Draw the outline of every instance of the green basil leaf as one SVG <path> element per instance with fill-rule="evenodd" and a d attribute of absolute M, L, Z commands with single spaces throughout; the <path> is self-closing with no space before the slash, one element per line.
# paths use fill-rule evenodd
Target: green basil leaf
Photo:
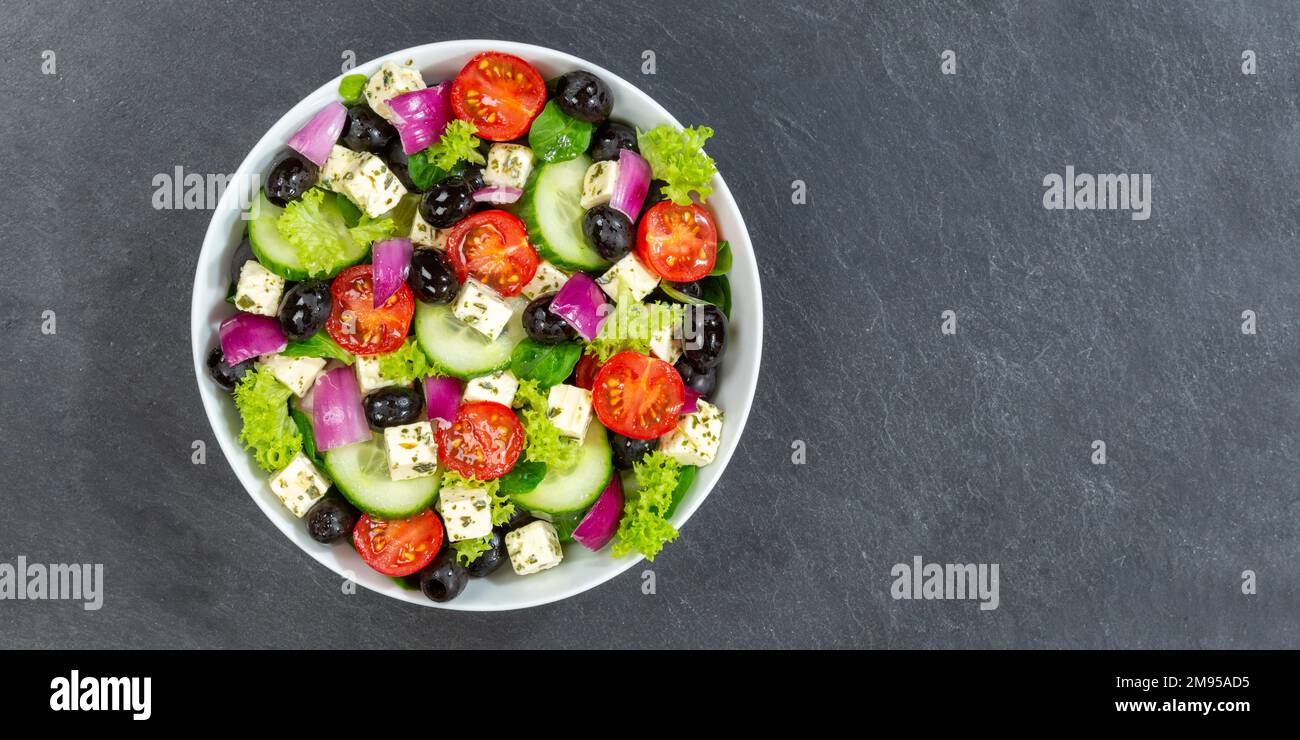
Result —
<path fill-rule="evenodd" d="M 683 465 L 680 471 L 677 485 L 673 492 L 672 501 L 666 514 L 667 517 L 671 517 L 675 511 L 678 505 L 693 482 L 697 471 L 697 467 L 692 465 Z"/>
<path fill-rule="evenodd" d="M 364 94 L 364 89 L 367 79 L 365 75 L 359 74 L 346 75 L 341 79 L 338 88 L 338 94 L 345 104 L 351 105 L 360 101 Z"/>
<path fill-rule="evenodd" d="M 498 479 L 500 493 L 510 495 L 526 493 L 535 489 L 546 476 L 548 468 L 547 463 L 530 461 L 520 461 L 508 472 Z"/>
<path fill-rule="evenodd" d="M 718 244 L 716 260 L 713 269 L 709 272 L 709 276 L 719 276 L 724 275 L 729 272 L 732 266 L 733 260 L 731 249 L 729 242 L 725 240 L 721 240 Z"/>
<path fill-rule="evenodd" d="M 348 365 L 354 364 L 354 356 L 335 342 L 323 329 L 304 341 L 290 341 L 280 354 L 290 357 L 315 357 L 338 360 Z"/>
<path fill-rule="evenodd" d="M 587 150 L 594 128 L 593 124 L 573 118 L 560 110 L 553 101 L 549 101 L 545 106 L 542 112 L 533 122 L 528 135 L 529 144 L 538 158 L 544 162 L 560 162 L 575 158 Z"/>
<path fill-rule="evenodd" d="M 562 382 L 570 376 L 582 354 L 582 346 L 572 342 L 553 345 L 543 344 L 531 338 L 526 338 L 513 349 L 511 356 L 511 370 L 515 376 L 521 380 L 535 380 L 541 388 L 546 388 Z"/>

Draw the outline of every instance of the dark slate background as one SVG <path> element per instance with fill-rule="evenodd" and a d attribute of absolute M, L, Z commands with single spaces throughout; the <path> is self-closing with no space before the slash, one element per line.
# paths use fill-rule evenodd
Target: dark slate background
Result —
<path fill-rule="evenodd" d="M 921 3 L 660 2 L 478 3 L 285 3 L 6 3 L 0 18 L 0 164 L 6 269 L 0 272 L 0 426 L 0 559 L 105 563 L 107 600 L 99 613 L 68 603 L 0 602 L 0 645 L 24 647 L 396 646 L 595 647 L 1300 647 L 1297 331 L 1300 11 L 1293 3 Z M 220 456 L 201 408 L 190 368 L 189 297 L 207 211 L 154 211 L 152 177 L 174 170 L 227 173 L 290 105 L 338 71 L 344 48 L 364 60 L 425 41 L 493 36 L 550 46 L 590 59 L 632 80 L 683 120 L 716 127 L 715 155 L 751 227 L 766 293 L 766 350 L 753 414 L 738 453 L 713 496 L 656 564 L 658 594 L 641 595 L 639 568 L 567 602 L 510 614 L 460 614 L 413 607 L 364 591 L 352 596 L 264 520 Z M 1144 223 L 1115 212 L 1046 212 L 1041 206 L 1043 176 L 1072 164 L 1087 172 L 1152 172 L 1154 216 Z M 894 602 L 889 569 L 917 554 L 932 562 L 1000 563 L 1001 608 L 981 613 L 973 602 Z M 1107 441 L 1109 465 L 1089 464 L 1091 440 Z M 208 440 L 208 465 L 190 464 L 192 440 Z M 940 312 L 957 311 L 958 335 L 940 335 Z M 641 50 L 657 52 L 658 75 L 640 75 Z M 1257 51 L 1259 75 L 1240 74 L 1242 50 Z M 807 181 L 809 204 L 791 205 L 791 180 Z M 56 50 L 58 76 L 41 75 L 41 50 Z M 957 52 L 958 75 L 940 75 L 942 50 Z M 1258 312 L 1259 334 L 1240 333 L 1243 310 Z M 1241 572 L 1258 573 L 1258 595 L 1241 594 Z M 790 464 L 794 439 L 807 442 L 807 465 Z M 45 309 L 57 311 L 57 335 L 39 332 Z"/>

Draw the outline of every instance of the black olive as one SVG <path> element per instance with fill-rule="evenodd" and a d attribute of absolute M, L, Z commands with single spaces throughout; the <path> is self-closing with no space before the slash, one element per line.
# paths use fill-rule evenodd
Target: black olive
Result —
<path fill-rule="evenodd" d="M 331 494 L 319 499 L 309 510 L 306 515 L 309 535 L 316 541 L 327 544 L 344 539 L 352 532 L 359 517 L 359 511 L 349 502 L 341 496 Z"/>
<path fill-rule="evenodd" d="M 420 204 L 420 213 L 426 222 L 435 228 L 448 228 L 469 215 L 475 204 L 472 198 L 473 191 L 468 181 L 461 177 L 452 175 L 433 185 L 423 197 Z"/>
<path fill-rule="evenodd" d="M 602 258 L 611 261 L 617 261 L 632 250 L 635 237 L 635 228 L 626 215 L 608 205 L 598 205 L 588 210 L 583 218 L 582 228 L 585 236 Z"/>
<path fill-rule="evenodd" d="M 292 288 L 285 291 L 278 310 L 278 317 L 281 328 L 290 340 L 302 341 L 314 335 L 323 328 L 331 313 L 332 301 L 330 285 L 327 281 L 306 280 L 295 284 Z"/>
<path fill-rule="evenodd" d="M 230 281 L 232 286 L 236 286 L 239 280 L 242 268 L 245 263 L 249 261 L 256 261 L 256 257 L 252 249 L 249 237 L 246 235 L 233 253 L 230 262 Z"/>
<path fill-rule="evenodd" d="M 630 470 L 634 465 L 659 446 L 659 439 L 655 438 L 647 440 L 634 439 L 610 431 L 608 436 L 612 452 L 612 461 L 615 468 L 622 470 Z"/>
<path fill-rule="evenodd" d="M 423 409 L 423 395 L 419 390 L 400 386 L 393 386 L 375 390 L 364 397 L 363 406 L 366 417 L 371 426 L 379 429 L 412 423 L 418 420 Z"/>
<path fill-rule="evenodd" d="M 613 121 L 606 121 L 594 132 L 588 152 L 593 161 L 618 160 L 622 149 L 627 149 L 639 153 L 636 131 L 629 125 Z"/>
<path fill-rule="evenodd" d="M 445 547 L 430 564 L 420 571 L 418 578 L 421 590 L 428 598 L 436 602 L 445 602 L 454 599 L 463 591 L 468 582 L 468 572 L 455 557 L 455 551 L 449 547 Z"/>
<path fill-rule="evenodd" d="M 650 184 L 639 218 L 643 216 L 650 208 L 666 199 L 663 193 L 663 188 L 667 185 L 666 181 L 659 179 L 653 179 Z"/>
<path fill-rule="evenodd" d="M 726 344 L 727 332 L 727 319 L 721 310 L 711 305 L 693 305 L 688 308 L 683 323 L 683 356 L 695 367 L 703 370 L 714 368 L 720 363 Z"/>
<path fill-rule="evenodd" d="M 317 165 L 292 149 L 285 149 L 272 164 L 266 177 L 264 190 L 267 199 L 276 206 L 282 207 L 301 198 L 303 194 L 317 183 L 319 172 Z"/>
<path fill-rule="evenodd" d="M 716 368 L 701 369 L 697 368 L 684 358 L 676 363 L 675 367 L 682 379 L 685 387 L 693 390 L 706 400 L 711 399 L 717 387 L 717 372 Z"/>
<path fill-rule="evenodd" d="M 676 302 L 681 303 L 680 299 L 669 296 L 663 289 L 666 286 L 671 288 L 691 298 L 702 299 L 704 294 L 703 287 L 698 281 L 678 283 L 664 281 L 652 293 L 648 300 L 662 302 Z"/>
<path fill-rule="evenodd" d="M 592 123 L 600 123 L 608 117 L 613 105 L 613 95 L 607 86 L 596 76 L 586 71 L 579 70 L 563 75 L 557 80 L 555 90 L 555 101 L 560 110 L 576 119 Z"/>
<path fill-rule="evenodd" d="M 490 575 L 508 560 L 508 555 L 505 548 L 503 531 L 499 529 L 494 529 L 489 540 L 490 549 L 483 552 L 472 562 L 466 567 L 469 577 L 480 578 Z"/>
<path fill-rule="evenodd" d="M 574 339 L 577 335 L 576 330 L 564 319 L 550 311 L 550 304 L 556 294 L 549 293 L 539 296 L 530 302 L 524 310 L 521 318 L 523 326 L 528 335 L 536 341 L 545 344 L 559 344 Z"/>
<path fill-rule="evenodd" d="M 459 175 L 470 187 L 472 192 L 484 188 L 486 185 L 484 178 L 484 170 L 482 166 L 473 164 L 468 164 L 463 166 L 463 170 Z"/>
<path fill-rule="evenodd" d="M 437 304 L 450 304 L 459 290 L 459 283 L 454 269 L 443 252 L 432 249 L 418 249 L 413 252 L 408 283 L 417 299 L 426 303 Z"/>
<path fill-rule="evenodd" d="M 209 354 L 206 361 L 207 368 L 212 379 L 222 388 L 232 392 L 247 371 L 253 369 L 255 360 L 250 359 L 232 366 L 226 362 L 221 346 L 216 346 Z"/>
<path fill-rule="evenodd" d="M 347 118 L 339 140 L 344 146 L 355 151 L 376 153 L 385 150 L 393 140 L 399 138 L 395 129 L 391 124 L 372 110 L 369 106 L 362 104 L 348 109 Z"/>
<path fill-rule="evenodd" d="M 389 168 L 408 191 L 417 193 L 421 191 L 409 177 L 409 159 L 399 138 L 393 138 L 383 152 L 383 157 Z"/>

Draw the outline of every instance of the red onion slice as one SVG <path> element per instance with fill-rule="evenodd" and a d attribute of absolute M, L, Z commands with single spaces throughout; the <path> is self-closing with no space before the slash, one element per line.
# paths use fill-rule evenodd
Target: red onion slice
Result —
<path fill-rule="evenodd" d="M 583 518 L 572 534 L 573 539 L 592 551 L 596 551 L 604 547 L 616 533 L 620 519 L 623 513 L 624 499 L 619 475 L 616 470 L 606 487 L 592 507 Z"/>
<path fill-rule="evenodd" d="M 685 415 L 698 411 L 698 400 L 702 397 L 699 393 L 688 387 L 684 389 L 684 401 L 678 415 Z"/>
<path fill-rule="evenodd" d="M 571 276 L 554 298 L 550 306 L 551 311 L 567 321 L 587 341 L 593 340 L 599 332 L 608 314 L 607 304 L 604 293 L 591 277 L 584 273 L 578 272 Z"/>
<path fill-rule="evenodd" d="M 434 87 L 417 90 L 390 98 L 387 103 L 394 113 L 393 125 L 397 129 L 406 155 L 412 155 L 439 141 L 452 115 L 450 100 L 450 82 L 444 82 Z"/>
<path fill-rule="evenodd" d="M 472 197 L 474 201 L 496 204 L 508 204 L 516 202 L 523 194 L 523 189 L 507 186 L 487 186 L 473 192 Z"/>
<path fill-rule="evenodd" d="M 462 391 L 461 382 L 455 378 L 447 377 L 426 377 L 423 383 L 427 418 L 431 420 L 439 419 L 449 422 L 454 420 L 461 399 Z"/>
<path fill-rule="evenodd" d="M 334 101 L 321 110 L 289 139 L 288 146 L 298 152 L 318 166 L 323 166 L 340 134 L 346 121 L 347 110 L 339 101 Z"/>
<path fill-rule="evenodd" d="M 347 367 L 339 367 L 322 374 L 316 381 L 313 391 L 313 432 L 317 449 L 324 451 L 370 439 L 371 435 L 362 404 L 360 391 L 353 371 Z"/>
<path fill-rule="evenodd" d="M 651 170 L 647 162 L 637 153 L 625 148 L 619 151 L 618 171 L 610 206 L 623 213 L 634 223 L 636 222 L 649 189 L 651 178 Z"/>
<path fill-rule="evenodd" d="M 408 238 L 394 238 L 376 242 L 372 247 L 373 306 L 377 308 L 383 305 L 400 287 L 408 278 L 413 251 L 413 244 Z"/>
<path fill-rule="evenodd" d="M 232 365 L 257 357 L 282 351 L 287 345 L 287 338 L 276 318 L 241 312 L 223 321 L 219 327 L 220 344 L 226 362 Z"/>

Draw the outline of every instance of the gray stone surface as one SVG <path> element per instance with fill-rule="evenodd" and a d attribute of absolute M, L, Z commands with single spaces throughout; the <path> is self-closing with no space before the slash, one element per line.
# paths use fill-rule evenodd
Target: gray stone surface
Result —
<path fill-rule="evenodd" d="M 6 269 L 0 272 L 0 419 L 0 558 L 105 563 L 108 594 L 99 613 L 65 603 L 0 602 L 0 646 L 995 647 L 1299 647 L 1300 413 L 1296 170 L 1300 169 L 1300 9 L 1289 3 L 903 3 L 659 2 L 616 8 L 614 3 L 314 3 L 311 11 L 276 3 L 6 3 L 0 18 L 0 162 Z M 368 592 L 343 597 L 336 577 L 285 540 L 258 512 L 216 450 L 189 371 L 189 289 L 208 212 L 153 210 L 151 178 L 174 169 L 227 173 L 291 104 L 336 72 L 344 48 L 365 59 L 414 44 L 463 37 L 496 37 L 553 46 L 595 61 L 634 81 L 682 119 L 712 124 L 719 133 L 710 147 L 748 219 L 763 274 L 767 331 L 762 376 L 747 434 L 720 487 L 656 565 L 658 595 L 642 596 L 637 569 L 567 602 L 512 614 L 458 614 L 408 606 Z M 1054 212 L 1041 208 L 1042 177 L 1072 164 L 1087 172 L 1152 172 L 1155 204 L 1149 222 L 1113 212 Z M 890 568 L 917 555 L 930 561 L 1000 563 L 1001 608 L 985 613 L 970 602 L 892 600 Z M 208 465 L 190 465 L 191 440 L 209 440 Z M 1089 464 L 1091 440 L 1108 443 L 1109 464 Z M 640 75 L 641 50 L 657 52 L 658 75 Z M 809 204 L 789 203 L 794 178 L 808 182 Z M 958 334 L 941 336 L 940 312 L 957 311 Z M 1259 75 L 1241 75 L 1242 50 L 1258 53 Z M 791 440 L 807 441 L 807 465 L 790 464 Z M 40 74 L 43 49 L 57 51 L 57 76 Z M 942 50 L 956 51 L 958 74 L 940 75 Z M 1239 331 L 1244 309 L 1258 312 L 1258 335 Z M 1244 569 L 1258 573 L 1258 595 L 1240 593 Z M 39 332 L 45 309 L 57 311 L 57 335 Z"/>

